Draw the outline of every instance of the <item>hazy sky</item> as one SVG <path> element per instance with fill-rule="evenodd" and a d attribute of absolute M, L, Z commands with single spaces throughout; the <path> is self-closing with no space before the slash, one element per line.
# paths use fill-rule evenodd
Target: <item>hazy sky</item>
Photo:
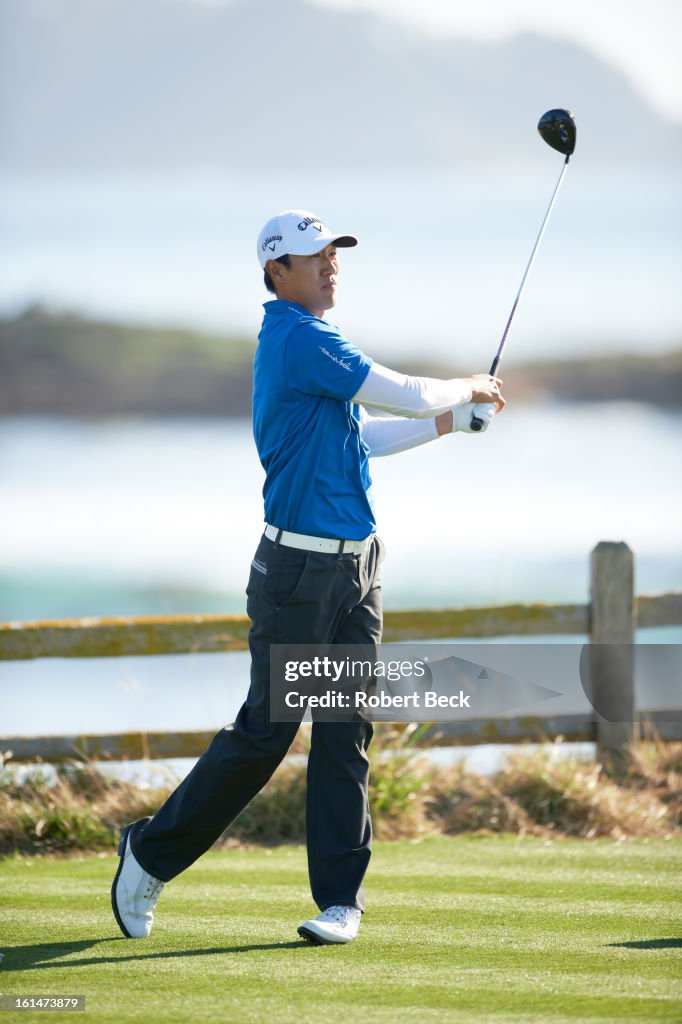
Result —
<path fill-rule="evenodd" d="M 370 9 L 433 32 L 488 38 L 493 38 L 520 31 L 533 30 L 567 36 L 582 43 L 623 70 L 659 109 L 682 120 L 682 64 L 679 54 L 682 31 L 682 0 L 572 0 L 554 4 L 546 0 L 486 0 L 482 2 L 455 0 L 312 0 L 321 6 Z"/>

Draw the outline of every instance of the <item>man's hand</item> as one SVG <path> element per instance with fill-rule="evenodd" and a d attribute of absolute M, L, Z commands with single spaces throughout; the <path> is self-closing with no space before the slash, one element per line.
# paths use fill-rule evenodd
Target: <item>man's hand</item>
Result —
<path fill-rule="evenodd" d="M 452 432 L 460 431 L 468 433 L 485 432 L 496 414 L 496 404 L 491 402 L 481 403 L 470 402 L 462 405 L 455 406 L 452 411 L 453 421 Z M 471 424 L 473 416 L 483 423 L 479 431 L 472 431 Z"/>
<path fill-rule="evenodd" d="M 472 390 L 472 403 L 487 403 L 494 402 L 498 413 L 503 409 L 506 403 L 500 392 L 500 386 L 504 383 L 501 379 L 494 377 L 489 374 L 476 374 L 467 379 Z"/>

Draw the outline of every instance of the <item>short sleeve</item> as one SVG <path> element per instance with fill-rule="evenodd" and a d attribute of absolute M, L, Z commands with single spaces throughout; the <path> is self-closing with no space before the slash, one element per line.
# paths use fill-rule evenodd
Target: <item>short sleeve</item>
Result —
<path fill-rule="evenodd" d="M 288 382 L 291 386 L 308 394 L 321 395 L 347 401 L 355 395 L 364 381 L 372 364 L 372 360 L 339 333 L 337 329 L 320 321 L 309 321 L 298 324 L 289 334 L 285 357 L 285 370 Z"/>

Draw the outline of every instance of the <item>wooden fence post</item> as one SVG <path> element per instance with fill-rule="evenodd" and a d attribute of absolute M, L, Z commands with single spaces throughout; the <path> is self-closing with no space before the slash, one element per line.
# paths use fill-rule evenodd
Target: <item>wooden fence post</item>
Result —
<path fill-rule="evenodd" d="M 601 542 L 593 549 L 591 558 L 590 655 L 591 697 L 597 716 L 597 758 L 609 774 L 618 775 L 623 773 L 627 765 L 627 746 L 634 738 L 635 709 L 634 700 L 634 629 L 635 613 L 633 552 L 624 542 Z"/>

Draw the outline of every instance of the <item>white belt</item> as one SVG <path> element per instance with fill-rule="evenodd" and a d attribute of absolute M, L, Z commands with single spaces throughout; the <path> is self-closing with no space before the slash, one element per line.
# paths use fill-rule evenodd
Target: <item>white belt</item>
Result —
<path fill-rule="evenodd" d="M 374 535 L 372 534 L 363 540 L 346 540 L 325 538 L 286 531 L 283 531 L 272 525 L 266 524 L 264 535 L 270 540 L 285 546 L 310 551 L 335 554 L 362 554 L 368 547 Z"/>

